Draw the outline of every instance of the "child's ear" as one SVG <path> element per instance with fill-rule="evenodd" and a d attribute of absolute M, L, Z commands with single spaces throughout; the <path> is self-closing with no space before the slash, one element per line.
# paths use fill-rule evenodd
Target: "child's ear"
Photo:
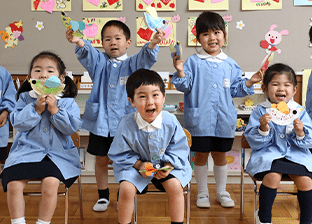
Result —
<path fill-rule="evenodd" d="M 298 85 L 297 84 L 294 88 L 294 95 L 295 95 L 298 89 Z"/>
<path fill-rule="evenodd" d="M 266 94 L 267 89 L 265 85 L 262 83 L 261 88 L 264 94 Z"/>
<path fill-rule="evenodd" d="M 65 75 L 63 74 L 59 76 L 59 78 L 62 84 L 65 82 Z"/>
<path fill-rule="evenodd" d="M 128 100 L 133 107 L 135 107 L 133 100 L 129 97 L 128 96 Z"/>
<path fill-rule="evenodd" d="M 126 40 L 127 44 L 126 48 L 129 48 L 131 45 L 132 41 L 133 40 L 130 39 Z"/>

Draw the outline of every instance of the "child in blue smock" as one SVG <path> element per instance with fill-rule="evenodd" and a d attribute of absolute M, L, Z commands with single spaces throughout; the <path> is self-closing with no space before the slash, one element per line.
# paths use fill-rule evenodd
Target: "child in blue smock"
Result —
<path fill-rule="evenodd" d="M 30 65 L 29 76 L 19 89 L 16 96 L 18 100 L 14 109 L 10 115 L 10 120 L 13 126 L 17 131 L 15 138 L 1 175 L 3 188 L 6 193 L 7 190 L 7 198 L 12 224 L 20 224 L 25 223 L 25 204 L 23 196 L 23 190 L 30 179 L 38 178 L 41 179 L 41 189 L 42 195 L 39 207 L 39 217 L 36 224 L 48 224 L 51 220 L 57 204 L 57 191 L 61 180 L 68 187 L 72 185 L 81 172 L 78 150 L 73 143 L 71 135 L 81 128 L 82 123 L 78 106 L 74 99 L 78 92 L 75 83 L 65 73 L 65 66 L 62 60 L 56 54 L 49 52 L 42 52 L 33 58 Z M 44 81 L 52 77 L 58 78 L 61 83 L 65 84 L 64 90 L 58 95 L 48 94 L 38 95 L 32 88 L 28 80 L 30 78 Z"/>
<path fill-rule="evenodd" d="M 300 207 L 300 224 L 311 224 L 312 220 L 312 156 L 309 148 L 312 148 L 312 120 L 302 106 L 295 102 L 293 98 L 298 88 L 297 84 L 296 75 L 292 68 L 283 64 L 274 64 L 268 68 L 264 75 L 262 87 L 263 92 L 267 96 L 267 100 L 256 107 L 250 117 L 245 133 L 246 138 L 252 150 L 250 159 L 246 167 L 247 172 L 251 175 L 257 178 L 263 179 L 259 191 L 259 210 L 257 214 L 257 224 L 266 223 L 271 223 L 271 212 L 278 186 L 283 175 L 288 175 L 294 182 L 298 190 L 297 195 Z M 294 115 L 293 111 L 299 114 L 298 118 L 294 117 L 286 122 L 283 117 L 277 121 L 267 111 L 267 109 L 283 101 L 287 104 L 289 113 Z"/>
<path fill-rule="evenodd" d="M 85 110 L 83 117 L 83 127 L 90 132 L 89 143 L 87 151 L 91 154 L 96 156 L 95 169 L 95 174 L 98 190 L 99 198 L 93 208 L 94 211 L 105 211 L 110 202 L 109 200 L 108 177 L 108 161 L 107 153 L 115 135 L 120 118 L 124 115 L 132 112 L 136 109 L 132 107 L 127 99 L 126 90 L 126 83 L 129 75 L 138 69 L 143 68 L 150 69 L 156 61 L 159 48 L 158 44 L 164 39 L 164 32 L 158 29 L 151 42 L 143 46 L 139 53 L 128 57 L 126 53 L 131 44 L 130 31 L 126 24 L 119 21 L 113 20 L 107 22 L 103 27 L 101 33 L 102 46 L 106 53 L 104 53 L 93 47 L 89 41 L 83 40 L 72 35 L 72 30 L 68 30 L 66 33 L 67 38 L 70 43 L 76 43 L 75 51 L 79 61 L 88 72 L 93 83 L 93 85 L 89 99 L 86 101 Z"/>
<path fill-rule="evenodd" d="M 1 161 L 6 159 L 7 157 L 7 149 L 9 134 L 9 124 L 8 117 L 9 113 L 11 113 L 14 107 L 16 102 L 15 98 L 16 94 L 16 90 L 11 76 L 9 72 L 4 68 L 0 65 L 0 174 L 2 170 L 1 165 Z"/>
<path fill-rule="evenodd" d="M 165 99 L 165 88 L 164 83 L 160 76 L 154 71 L 144 69 L 140 69 L 135 72 L 129 77 L 126 85 L 128 97 L 131 104 L 138 111 L 124 116 L 119 123 L 116 134 L 108 154 L 109 158 L 113 161 L 113 168 L 116 181 L 120 183 L 119 199 L 118 204 L 118 219 L 120 224 L 131 223 L 133 208 L 133 201 L 137 192 L 144 192 L 147 188 L 148 183 L 152 181 L 157 188 L 167 192 L 169 199 L 169 209 L 172 223 L 183 223 L 184 217 L 184 204 L 183 187 L 191 180 L 192 172 L 188 158 L 189 150 L 187 139 L 181 126 L 175 116 L 167 112 L 162 110 Z M 148 176 L 143 172 L 138 171 L 145 170 L 145 166 L 150 163 L 156 168 L 166 167 L 167 168 L 173 167 L 173 170 L 159 171 L 152 175 Z"/>
<path fill-rule="evenodd" d="M 232 98 L 254 94 L 253 84 L 262 79 L 262 71 L 253 75 L 250 80 L 242 79 L 242 71 L 235 61 L 226 55 L 221 49 L 226 39 L 225 23 L 222 17 L 216 13 L 207 11 L 200 14 L 196 21 L 196 38 L 202 47 L 197 53 L 189 57 L 184 64 L 181 59 L 177 60 L 179 56 L 173 57 L 173 64 L 177 71 L 173 76 L 171 83 L 174 84 L 177 90 L 184 92 L 184 114 L 185 128 L 190 131 L 192 138 L 192 144 L 191 151 L 195 151 L 195 162 L 194 171 L 198 189 L 197 201 L 196 203 L 198 207 L 209 208 L 210 204 L 207 183 L 207 170 L 206 163 L 210 151 L 214 162 L 214 175 L 216 183 L 216 193 L 217 201 L 224 207 L 234 207 L 234 202 L 226 190 L 227 174 L 227 169 L 226 152 L 231 150 L 234 138 L 237 121 L 237 113 Z"/>

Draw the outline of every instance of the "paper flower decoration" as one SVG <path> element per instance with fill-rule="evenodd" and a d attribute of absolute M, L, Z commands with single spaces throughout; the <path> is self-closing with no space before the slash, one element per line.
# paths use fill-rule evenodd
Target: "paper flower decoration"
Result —
<path fill-rule="evenodd" d="M 44 28 L 43 23 L 44 22 L 38 21 L 37 22 L 36 27 L 39 31 Z"/>
<path fill-rule="evenodd" d="M 61 9 L 66 8 L 66 1 L 68 0 L 56 0 L 57 8 L 63 8 Z"/>
<path fill-rule="evenodd" d="M 242 29 L 245 25 L 242 20 L 240 21 L 238 21 L 236 27 L 238 29 L 242 30 Z"/>

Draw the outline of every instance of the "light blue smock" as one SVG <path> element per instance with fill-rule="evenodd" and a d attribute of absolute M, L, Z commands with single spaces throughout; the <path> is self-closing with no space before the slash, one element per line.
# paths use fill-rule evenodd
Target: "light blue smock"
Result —
<path fill-rule="evenodd" d="M 161 168 L 166 161 L 170 163 L 175 167 L 170 173 L 178 179 L 183 187 L 191 180 L 192 174 L 192 170 L 188 158 L 190 148 L 189 150 L 187 139 L 183 130 L 176 117 L 168 112 L 163 111 L 163 117 L 162 128 L 152 132 L 147 132 L 139 129 L 134 117 L 134 113 L 126 115 L 121 119 L 115 136 L 112 144 L 108 153 L 108 157 L 113 161 L 113 165 L 114 175 L 117 182 L 123 181 L 130 181 L 141 192 L 146 187 L 153 177 L 153 175 L 145 178 L 133 167 L 137 160 L 140 160 L 144 162 L 148 161 L 155 165 L 159 164 Z"/>
<path fill-rule="evenodd" d="M 246 130 L 244 134 L 252 150 L 250 159 L 246 167 L 247 172 L 253 176 L 258 173 L 270 170 L 273 160 L 284 158 L 296 163 L 303 165 L 312 173 L 312 156 L 309 148 L 312 148 L 312 121 L 308 114 L 305 110 L 301 111 L 298 118 L 303 122 L 305 135 L 304 140 L 297 140 L 297 137 L 293 128 L 293 124 L 287 126 L 285 125 L 278 125 L 271 121 L 269 123 L 270 130 L 267 136 L 260 135 L 258 131 L 260 125 L 259 118 L 265 114 L 266 114 L 266 108 L 261 105 L 258 105 L 251 114 L 249 120 Z M 304 108 L 295 102 L 296 108 Z"/>
<path fill-rule="evenodd" d="M 184 116 L 185 128 L 190 132 L 192 136 L 207 136 L 229 138 L 234 138 L 237 121 L 237 113 L 232 98 L 237 97 L 242 97 L 254 94 L 254 90 L 253 86 L 248 88 L 245 83 L 248 79 L 242 79 L 242 71 L 235 61 L 229 57 L 221 62 L 215 62 L 204 59 L 194 54 L 188 58 L 184 64 L 184 69 L 185 77 L 181 78 L 177 76 L 177 73 L 174 74 L 171 83 L 174 84 L 177 90 L 184 92 Z"/>
<path fill-rule="evenodd" d="M 159 51 L 159 46 L 157 45 L 153 50 L 148 47 L 148 44 L 144 45 L 138 54 L 133 55 L 122 61 L 111 61 L 108 55 L 91 46 L 89 41 L 84 40 L 85 44 L 84 47 L 80 48 L 76 46 L 76 54 L 78 59 L 83 66 L 89 73 L 91 80 L 92 78 L 93 85 L 89 99 L 86 101 L 85 110 L 83 117 L 83 128 L 91 132 L 96 135 L 107 137 L 109 133 L 112 138 L 115 135 L 118 123 L 122 116 L 135 111 L 136 109 L 131 106 L 126 91 L 126 82 L 129 76 L 135 71 L 141 68 L 149 69 L 153 66 L 157 59 L 157 55 Z"/>
<path fill-rule="evenodd" d="M 12 111 L 16 103 L 16 91 L 12 78 L 10 74 L 6 69 L 1 66 L 0 67 L 0 114 L 1 114 L 3 110 L 7 110 L 10 114 Z M 8 145 L 9 131 L 9 117 L 8 115 L 7 121 L 4 126 L 0 127 L 0 149 L 1 147 L 5 147 Z"/>
<path fill-rule="evenodd" d="M 35 107 L 37 99 L 30 96 L 28 92 L 23 92 L 19 97 L 19 99 L 13 111 L 10 115 L 12 125 L 17 131 L 17 132 L 8 157 L 5 163 L 4 169 L 17 164 L 24 163 L 39 162 L 46 156 L 48 156 L 61 172 L 65 180 L 80 175 L 81 171 L 80 167 L 81 165 L 78 150 L 72 142 L 71 135 L 81 128 L 82 122 L 80 118 L 80 111 L 77 104 L 73 98 L 62 98 L 57 100 L 57 106 L 60 110 L 53 116 L 47 109 L 40 115 L 36 112 Z"/>
<path fill-rule="evenodd" d="M 310 116 L 312 119 L 312 75 L 310 74 L 308 82 L 307 90 L 306 95 L 306 102 L 305 104 L 307 112 Z"/>

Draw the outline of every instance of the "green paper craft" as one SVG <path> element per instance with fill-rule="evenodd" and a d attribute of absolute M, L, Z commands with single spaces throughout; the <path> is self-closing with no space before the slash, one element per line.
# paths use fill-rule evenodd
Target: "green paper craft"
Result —
<path fill-rule="evenodd" d="M 72 21 L 72 20 L 65 12 L 61 12 L 61 16 L 62 20 L 63 23 L 66 28 L 67 29 L 71 29 L 75 32 L 73 32 L 73 36 L 79 37 L 83 37 L 84 36 L 83 29 L 85 28 L 85 24 L 82 22 L 80 22 Z M 78 27 L 73 27 L 72 24 L 75 26 L 77 26 Z M 84 26 L 82 25 L 84 24 Z"/>
<path fill-rule="evenodd" d="M 138 172 L 152 172 L 153 173 L 159 171 L 165 171 L 174 169 L 174 167 L 162 167 L 164 168 L 160 168 L 151 170 L 141 170 Z"/>
<path fill-rule="evenodd" d="M 29 81 L 32 88 L 38 95 L 45 95 L 50 94 L 57 95 L 61 93 L 64 89 L 65 88 L 65 84 L 60 84 L 59 86 L 55 87 L 47 88 L 44 84 L 45 81 L 38 79 L 30 79 Z"/>

